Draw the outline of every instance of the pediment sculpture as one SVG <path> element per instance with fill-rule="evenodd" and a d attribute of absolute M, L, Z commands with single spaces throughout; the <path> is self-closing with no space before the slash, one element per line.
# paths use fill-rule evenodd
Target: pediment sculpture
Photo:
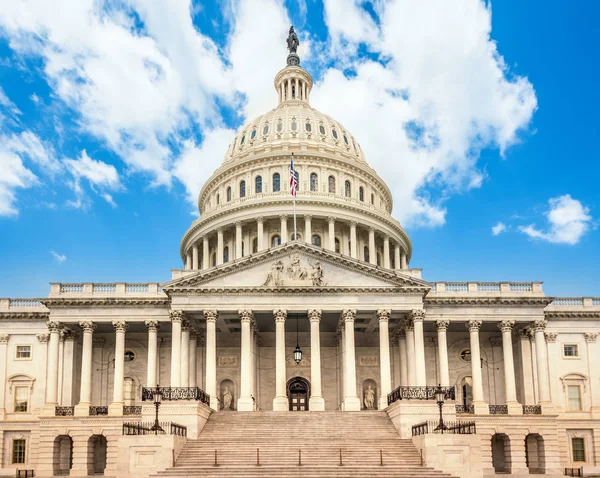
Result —
<path fill-rule="evenodd" d="M 323 268 L 319 261 L 312 262 L 308 260 L 308 268 L 303 266 L 298 254 L 293 254 L 289 259 L 289 263 L 286 267 L 281 259 L 272 264 L 271 269 L 263 285 L 272 287 L 287 286 L 324 286 L 323 274 Z"/>

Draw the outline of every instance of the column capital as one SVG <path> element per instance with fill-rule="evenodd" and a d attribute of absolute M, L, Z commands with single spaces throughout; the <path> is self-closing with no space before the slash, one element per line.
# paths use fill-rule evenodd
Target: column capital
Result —
<path fill-rule="evenodd" d="M 238 312 L 240 319 L 241 323 L 252 323 L 254 318 L 252 310 L 247 310 L 239 309 Z"/>
<path fill-rule="evenodd" d="M 368 229 L 369 234 L 374 234 L 375 230 L 374 227 L 370 226 Z"/>
<path fill-rule="evenodd" d="M 170 320 L 173 322 L 182 322 L 184 318 L 184 314 L 182 310 L 170 310 L 169 313 Z"/>
<path fill-rule="evenodd" d="M 594 343 L 600 334 L 595 332 L 585 332 L 584 335 L 586 342 L 590 343 Z"/>
<path fill-rule="evenodd" d="M 356 227 L 358 224 L 358 222 L 353 220 L 351 221 L 350 222 L 350 226 L 352 227 Z"/>
<path fill-rule="evenodd" d="M 534 333 L 539 332 L 544 332 L 546 328 L 547 324 L 547 321 L 543 319 L 537 319 L 539 320 L 535 320 L 532 324 L 531 327 Z"/>
<path fill-rule="evenodd" d="M 215 309 L 204 309 L 203 312 L 204 319 L 205 319 L 207 323 L 210 322 L 216 322 L 216 321 L 218 317 L 218 311 Z"/>
<path fill-rule="evenodd" d="M 235 224 L 236 228 L 238 228 L 242 227 L 242 221 L 236 221 Z"/>
<path fill-rule="evenodd" d="M 69 341 L 76 340 L 74 339 L 79 336 L 77 334 L 72 330 L 66 328 L 62 330 L 60 334 L 61 334 L 60 337 L 62 341 Z"/>
<path fill-rule="evenodd" d="M 320 322 L 322 314 L 322 311 L 319 309 L 309 309 L 308 312 L 308 318 L 310 322 Z"/>
<path fill-rule="evenodd" d="M 84 333 L 88 332 L 89 333 L 93 332 L 96 328 L 96 324 L 92 321 L 79 321 L 79 325 L 82 329 Z"/>
<path fill-rule="evenodd" d="M 281 221 L 287 220 L 288 216 L 287 214 L 280 214 L 279 217 Z"/>
<path fill-rule="evenodd" d="M 314 217 L 310 214 L 304 214 L 303 216 L 305 220 L 308 219 L 309 221 L 313 219 L 311 218 Z"/>
<path fill-rule="evenodd" d="M 264 221 L 264 217 L 260 216 L 256 217 L 256 222 L 260 224 L 262 224 Z"/>
<path fill-rule="evenodd" d="M 479 331 L 482 324 L 482 320 L 469 320 L 465 325 L 467 329 L 471 332 L 475 331 Z"/>
<path fill-rule="evenodd" d="M 105 339 L 103 338 L 93 338 L 92 343 L 94 345 L 100 346 L 104 346 L 105 342 Z"/>
<path fill-rule="evenodd" d="M 356 317 L 356 310 L 354 309 L 344 309 L 342 312 L 342 319 L 344 323 L 354 322 Z"/>
<path fill-rule="evenodd" d="M 160 346 L 164 346 L 166 347 L 171 345 L 172 343 L 171 337 L 159 337 L 158 340 L 158 342 Z"/>
<path fill-rule="evenodd" d="M 223 227 L 218 227 L 220 228 L 216 228 L 218 229 L 216 230 L 218 235 L 223 235 Z"/>
<path fill-rule="evenodd" d="M 379 322 L 387 322 L 389 321 L 389 317 L 391 314 L 391 309 L 379 309 L 375 312 Z"/>
<path fill-rule="evenodd" d="M 192 328 L 190 330 L 190 339 L 193 340 L 197 340 L 198 336 L 198 331 L 196 329 Z"/>
<path fill-rule="evenodd" d="M 62 324 L 58 321 L 48 320 L 46 323 L 48 329 L 50 333 L 59 333 L 62 328 Z"/>
<path fill-rule="evenodd" d="M 450 323 L 450 321 L 446 319 L 439 319 L 435 321 L 435 325 L 438 331 L 447 331 Z"/>
<path fill-rule="evenodd" d="M 328 222 L 331 223 L 335 223 L 336 219 L 334 216 L 328 216 L 327 219 Z"/>
<path fill-rule="evenodd" d="M 0 334 L 0 344 L 7 344 L 9 340 L 10 336 L 9 334 Z M 43 342 L 47 342 L 49 337 L 48 334 L 37 334 L 38 340 L 38 341 Z M 40 340 L 40 336 L 46 337 L 45 338 L 45 340 Z"/>
<path fill-rule="evenodd" d="M 113 319 L 112 324 L 115 330 L 115 332 L 125 332 L 127 328 L 127 322 L 123 320 L 114 320 Z"/>
<path fill-rule="evenodd" d="M 503 343 L 503 341 L 501 337 L 494 336 L 489 338 L 489 342 L 492 347 L 495 346 L 501 346 Z"/>
<path fill-rule="evenodd" d="M 36 334 L 37 339 L 39 343 L 47 343 L 49 339 L 49 334 L 45 333 L 39 333 L 41 334 Z M 7 343 L 8 341 L 9 335 L 7 334 L 3 334 L 5 335 L 0 335 L 0 343 Z M 5 341 L 2 339 L 5 338 Z"/>
<path fill-rule="evenodd" d="M 190 322 L 188 319 L 184 318 L 181 323 L 182 325 L 182 332 L 187 331 L 189 331 L 191 326 Z"/>
<path fill-rule="evenodd" d="M 397 331 L 396 336 L 397 336 L 399 340 L 407 338 L 406 337 L 406 331 L 403 329 L 401 329 Z"/>
<path fill-rule="evenodd" d="M 497 324 L 498 328 L 503 332 L 510 332 L 514 326 L 515 324 L 515 320 L 503 320 Z"/>
<path fill-rule="evenodd" d="M 151 331 L 156 333 L 159 329 L 160 325 L 159 326 L 159 321 L 155 319 L 149 319 L 144 322 L 149 332 Z"/>
<path fill-rule="evenodd" d="M 406 317 L 403 322 L 405 331 L 410 330 L 410 331 L 414 330 L 414 323 L 412 318 L 410 317 Z"/>
<path fill-rule="evenodd" d="M 273 312 L 275 322 L 285 322 L 285 321 L 287 317 L 287 310 L 283 309 L 274 309 Z"/>
<path fill-rule="evenodd" d="M 547 342 L 551 342 L 551 343 L 555 342 L 558 336 L 558 333 L 554 332 L 545 332 L 544 335 L 546 339 Z"/>
<path fill-rule="evenodd" d="M 412 309 L 410 313 L 410 320 L 411 318 L 413 322 L 420 322 L 424 321 L 425 315 L 425 310 L 421 309 Z"/>

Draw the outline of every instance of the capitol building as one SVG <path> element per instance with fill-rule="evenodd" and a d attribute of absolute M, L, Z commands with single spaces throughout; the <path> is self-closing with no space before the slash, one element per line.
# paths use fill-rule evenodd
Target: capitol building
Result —
<path fill-rule="evenodd" d="M 199 217 L 189 226 L 179 245 L 182 264 L 167 283 L 51 283 L 47 298 L 0 298 L 0 476 L 227 477 L 442 477 L 481 478 L 501 474 L 523 478 L 531 474 L 600 476 L 600 372 L 592 364 L 600 359 L 600 298 L 547 297 L 540 282 L 449 282 L 430 276 L 411 261 L 414 246 L 401 224 L 392 216 L 393 202 L 389 187 L 370 165 L 358 139 L 343 124 L 310 106 L 313 78 L 300 64 L 291 30 L 287 65 L 274 77 L 274 109 L 246 123 L 231 140 L 222 164 L 204 184 L 198 196 Z M 298 182 L 295 200 L 289 185 Z"/>

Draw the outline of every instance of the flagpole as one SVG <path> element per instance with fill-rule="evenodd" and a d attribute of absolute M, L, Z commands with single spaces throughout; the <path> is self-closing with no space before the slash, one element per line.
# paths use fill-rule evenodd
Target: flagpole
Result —
<path fill-rule="evenodd" d="M 294 224 L 294 241 L 297 241 L 297 236 L 296 217 L 296 194 L 293 194 L 293 204 Z M 291 153 L 292 159 L 292 165 L 293 163 L 294 157 L 294 153 L 293 152 Z M 294 167 L 294 176 L 295 174 L 295 165 Z M 296 188 L 296 192 L 297 194 L 297 190 Z"/>

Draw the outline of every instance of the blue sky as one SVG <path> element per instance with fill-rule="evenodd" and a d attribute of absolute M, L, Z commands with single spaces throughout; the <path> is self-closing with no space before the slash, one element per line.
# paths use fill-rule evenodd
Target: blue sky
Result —
<path fill-rule="evenodd" d="M 0 297 L 47 296 L 50 282 L 166 281 L 172 268 L 180 268 L 179 241 L 195 215 L 194 201 L 202 184 L 219 164 L 235 130 L 247 120 L 275 106 L 272 78 L 285 63 L 285 38 L 290 22 L 300 31 L 302 63 L 316 79 L 311 104 L 342 122 L 361 143 L 368 160 L 390 186 L 395 200 L 394 214 L 404 225 L 413 240 L 412 267 L 420 267 L 426 280 L 544 281 L 547 295 L 600 296 L 599 248 L 598 135 L 597 47 L 599 6 L 594 3 L 502 0 L 490 4 L 475 0 L 369 2 L 321 0 L 234 0 L 219 2 L 157 1 L 25 0 L 0 7 Z"/>

